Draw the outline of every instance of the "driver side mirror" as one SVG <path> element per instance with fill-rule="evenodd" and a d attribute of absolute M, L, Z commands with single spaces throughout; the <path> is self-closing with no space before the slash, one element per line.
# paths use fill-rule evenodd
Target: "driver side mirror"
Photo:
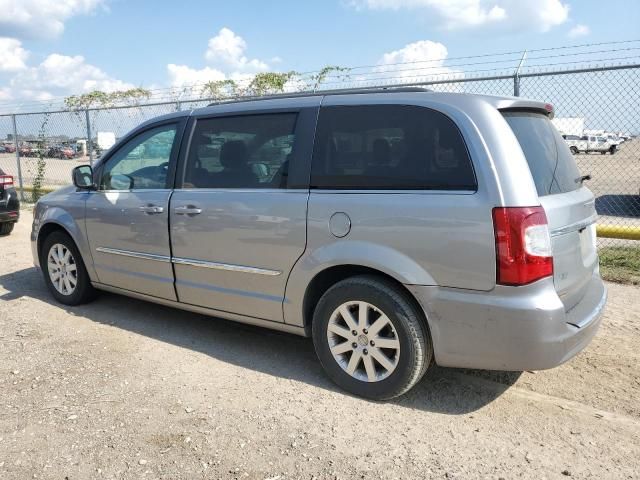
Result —
<path fill-rule="evenodd" d="M 91 165 L 82 165 L 74 168 L 72 172 L 72 177 L 73 183 L 77 188 L 85 190 L 95 190 L 96 186 L 93 181 L 93 171 Z"/>

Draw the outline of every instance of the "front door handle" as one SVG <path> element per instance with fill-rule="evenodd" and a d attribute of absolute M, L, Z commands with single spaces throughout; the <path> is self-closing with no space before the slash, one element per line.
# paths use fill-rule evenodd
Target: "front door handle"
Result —
<path fill-rule="evenodd" d="M 175 207 L 174 212 L 178 215 L 187 215 L 191 216 L 199 214 L 202 212 L 202 209 L 196 207 L 192 205 L 189 205 L 185 206 Z"/>
<path fill-rule="evenodd" d="M 164 208 L 159 206 L 148 204 L 150 205 L 144 205 L 139 207 L 139 211 L 149 214 L 157 214 L 162 213 L 164 212 Z"/>

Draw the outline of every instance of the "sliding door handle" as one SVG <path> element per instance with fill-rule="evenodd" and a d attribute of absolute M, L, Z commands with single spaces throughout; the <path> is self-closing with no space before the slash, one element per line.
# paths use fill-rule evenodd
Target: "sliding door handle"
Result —
<path fill-rule="evenodd" d="M 202 212 L 202 209 L 196 207 L 192 205 L 187 205 L 189 206 L 185 206 L 175 207 L 174 212 L 178 215 L 187 215 L 191 216 L 199 214 Z"/>
<path fill-rule="evenodd" d="M 139 209 L 140 211 L 149 214 L 157 214 L 162 213 L 164 212 L 164 208 L 159 206 L 153 205 L 143 205 L 145 206 L 140 206 Z"/>

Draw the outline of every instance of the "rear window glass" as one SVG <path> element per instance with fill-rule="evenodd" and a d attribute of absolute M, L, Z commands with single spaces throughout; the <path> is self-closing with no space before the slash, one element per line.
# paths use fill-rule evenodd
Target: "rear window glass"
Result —
<path fill-rule="evenodd" d="M 366 105 L 325 107 L 321 109 L 316 136 L 310 187 L 322 189 L 411 189 L 476 190 L 476 183 L 473 168 L 463 138 L 453 121 L 440 112 L 421 107 L 396 105 Z"/>
<path fill-rule="evenodd" d="M 570 192 L 580 188 L 580 174 L 574 159 L 566 143 L 546 115 L 537 113 L 512 111 L 502 113 L 518 140 L 528 163 L 539 196 Z"/>

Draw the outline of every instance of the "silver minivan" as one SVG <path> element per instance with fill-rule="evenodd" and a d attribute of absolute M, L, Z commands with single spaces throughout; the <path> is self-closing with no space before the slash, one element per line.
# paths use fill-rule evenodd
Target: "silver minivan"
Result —
<path fill-rule="evenodd" d="M 596 246 L 594 198 L 561 136 L 552 125 L 553 106 L 536 101 L 455 93 L 437 93 L 410 88 L 276 96 L 214 105 L 196 110 L 178 112 L 147 121 L 122 138 L 94 167 L 78 166 L 73 173 L 73 185 L 43 197 L 36 206 L 31 238 L 33 258 L 53 296 L 61 303 L 74 305 L 91 300 L 100 289 L 200 313 L 312 337 L 318 357 L 330 378 L 345 390 L 371 399 L 387 399 L 403 394 L 419 381 L 430 365 L 501 370 L 547 369 L 565 362 L 582 350 L 596 333 L 606 301 L 606 289 L 600 278 Z"/>

